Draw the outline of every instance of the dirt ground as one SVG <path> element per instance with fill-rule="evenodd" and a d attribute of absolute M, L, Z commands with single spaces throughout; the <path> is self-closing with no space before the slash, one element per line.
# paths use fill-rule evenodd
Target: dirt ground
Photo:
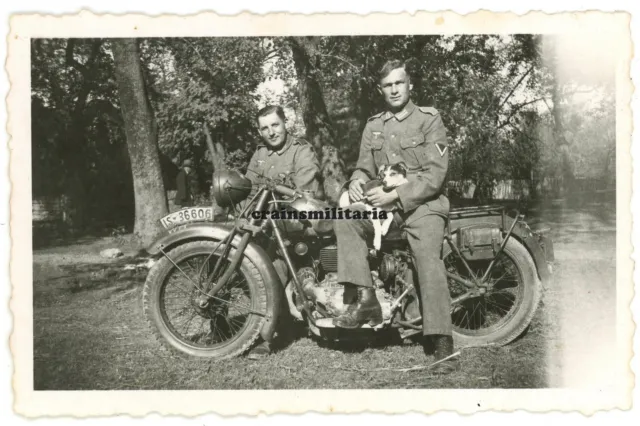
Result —
<path fill-rule="evenodd" d="M 608 211 L 609 205 L 586 204 L 575 210 L 561 205 L 551 205 L 531 213 L 551 226 L 557 260 L 552 285 L 545 289 L 540 309 L 526 335 L 506 347 L 471 349 L 462 351 L 460 371 L 444 378 L 431 376 L 426 370 L 402 372 L 381 369 L 425 365 L 431 361 L 417 344 L 398 342 L 356 347 L 328 347 L 309 337 L 302 327 L 295 330 L 296 338 L 263 361 L 253 361 L 243 358 L 216 362 L 173 357 L 162 351 L 150 335 L 142 313 L 141 290 L 147 269 L 123 270 L 123 264 L 130 263 L 135 251 L 127 237 L 80 241 L 72 244 L 34 251 L 34 373 L 36 390 L 123 389 L 278 389 L 417 388 L 533 388 L 562 386 L 568 376 L 590 361 L 589 356 L 575 356 L 575 348 L 604 347 L 615 339 L 615 213 Z M 110 260 L 99 258 L 99 251 L 108 247 L 120 247 L 126 258 Z"/>

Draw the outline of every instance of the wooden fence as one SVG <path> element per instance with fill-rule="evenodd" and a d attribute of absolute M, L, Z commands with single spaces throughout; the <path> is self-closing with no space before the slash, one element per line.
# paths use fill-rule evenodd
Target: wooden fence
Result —
<path fill-rule="evenodd" d="M 55 228 L 69 225 L 69 205 L 67 197 L 63 196 L 53 197 L 35 197 L 32 202 L 32 219 L 34 227 L 45 228 Z M 519 200 L 526 199 L 532 196 L 531 183 L 527 180 L 505 180 L 495 183 L 493 190 L 493 200 Z M 535 182 L 535 196 L 544 199 L 555 199 L 567 196 L 568 188 L 562 178 L 547 178 L 543 180 Z M 614 192 L 616 187 L 600 179 L 578 178 L 572 184 L 572 193 Z M 464 199 L 473 199 L 475 185 L 470 181 L 449 181 L 448 186 L 449 190 L 454 191 L 457 196 Z M 174 211 L 177 208 L 173 202 L 176 191 L 172 190 L 167 192 L 170 211 Z"/>
<path fill-rule="evenodd" d="M 601 179 L 593 178 L 577 178 L 570 183 L 565 182 L 563 178 L 546 178 L 542 180 L 532 182 L 528 180 L 504 180 L 496 182 L 493 187 L 492 198 L 496 200 L 520 200 L 529 198 L 534 196 L 538 198 L 547 199 L 555 199 L 567 196 L 569 192 L 576 194 L 599 192 L 608 192 L 615 191 L 615 186 Z M 471 180 L 465 181 L 452 181 L 448 182 L 449 191 L 453 190 L 459 198 L 468 199 L 473 199 L 476 186 Z"/>

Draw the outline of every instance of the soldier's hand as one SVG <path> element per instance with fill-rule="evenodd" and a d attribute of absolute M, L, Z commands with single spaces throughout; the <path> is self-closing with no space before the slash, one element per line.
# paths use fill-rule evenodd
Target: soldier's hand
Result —
<path fill-rule="evenodd" d="M 372 206 L 377 207 L 388 205 L 399 199 L 399 197 L 395 189 L 389 192 L 385 192 L 382 187 L 377 187 L 368 191 L 366 195 L 369 202 Z"/>
<path fill-rule="evenodd" d="M 362 187 L 364 183 L 361 179 L 355 179 L 350 183 L 349 188 L 349 196 L 352 203 L 357 202 L 362 200 L 364 196 Z"/>

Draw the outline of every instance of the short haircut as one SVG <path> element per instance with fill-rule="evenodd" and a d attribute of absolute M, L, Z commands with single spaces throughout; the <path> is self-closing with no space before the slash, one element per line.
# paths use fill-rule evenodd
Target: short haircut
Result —
<path fill-rule="evenodd" d="M 386 77 L 394 70 L 400 68 L 404 69 L 409 80 L 411 79 L 410 71 L 407 66 L 407 63 L 398 59 L 393 59 L 386 62 L 378 72 L 378 82 L 382 81 Z"/>
<path fill-rule="evenodd" d="M 284 111 L 282 107 L 278 105 L 269 105 L 259 110 L 256 116 L 256 122 L 258 122 L 259 118 L 262 117 L 269 115 L 275 112 L 282 120 L 284 123 L 286 120 Z"/>

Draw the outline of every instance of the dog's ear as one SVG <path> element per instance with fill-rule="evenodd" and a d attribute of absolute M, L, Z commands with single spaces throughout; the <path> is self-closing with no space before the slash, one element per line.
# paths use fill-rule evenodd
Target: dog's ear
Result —
<path fill-rule="evenodd" d="M 403 162 L 399 162 L 401 163 L 396 164 L 401 174 L 403 174 L 406 178 L 407 172 L 407 168 L 405 163 Z"/>

